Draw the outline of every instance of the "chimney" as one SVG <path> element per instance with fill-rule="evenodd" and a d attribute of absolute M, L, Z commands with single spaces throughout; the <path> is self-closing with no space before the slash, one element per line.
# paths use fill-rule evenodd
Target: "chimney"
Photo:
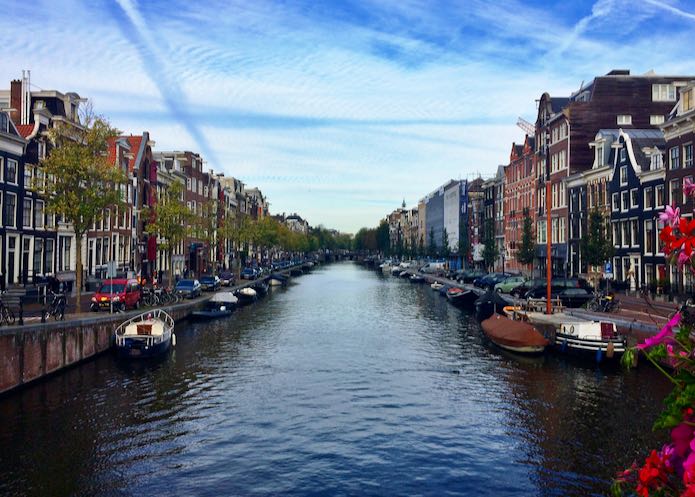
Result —
<path fill-rule="evenodd" d="M 22 81 L 18 79 L 16 80 L 12 80 L 10 84 L 10 100 L 9 105 L 13 110 L 9 112 L 10 117 L 14 122 L 19 124 L 21 120 L 22 102 Z"/>

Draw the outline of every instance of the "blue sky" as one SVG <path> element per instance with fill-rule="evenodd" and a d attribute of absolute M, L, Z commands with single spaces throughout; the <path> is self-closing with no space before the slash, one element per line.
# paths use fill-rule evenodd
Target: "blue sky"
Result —
<path fill-rule="evenodd" d="M 695 3 L 671 0 L 600 0 L 596 2 L 534 2 L 472 0 L 445 2 L 407 0 L 335 2 L 245 0 L 241 1 L 45 0 L 0 0 L 0 85 L 5 88 L 26 69 L 32 70 L 32 83 L 41 88 L 75 92 L 92 100 L 96 111 L 108 117 L 116 127 L 130 134 L 149 130 L 158 150 L 189 149 L 202 153 L 212 168 L 261 188 L 269 198 L 272 212 L 298 212 L 312 223 L 354 232 L 361 226 L 372 226 L 404 199 L 410 205 L 449 179 L 491 174 L 508 159 L 512 141 L 523 141 L 523 132 L 514 125 L 518 116 L 535 120 L 535 100 L 545 91 L 562 97 L 579 88 L 581 83 L 615 68 L 630 68 L 635 75 L 652 69 L 661 74 L 695 74 Z"/>

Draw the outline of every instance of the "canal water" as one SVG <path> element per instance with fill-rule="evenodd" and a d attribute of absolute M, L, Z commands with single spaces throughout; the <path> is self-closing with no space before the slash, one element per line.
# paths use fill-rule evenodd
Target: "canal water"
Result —
<path fill-rule="evenodd" d="M 581 496 L 605 494 L 613 474 L 664 440 L 649 429 L 669 385 L 647 366 L 628 373 L 615 369 L 602 369 L 550 355 L 534 359 L 511 357 L 485 344 L 475 321 L 427 287 L 375 273 L 348 262 L 320 268 L 222 322 L 177 325 L 177 348 L 169 357 L 155 364 L 121 363 L 109 354 L 0 400 L 0 495 L 81 496 L 372 495 Z"/>

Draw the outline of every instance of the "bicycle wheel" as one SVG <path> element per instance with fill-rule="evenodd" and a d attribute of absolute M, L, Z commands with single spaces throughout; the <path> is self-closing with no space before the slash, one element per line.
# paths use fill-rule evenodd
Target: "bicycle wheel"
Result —
<path fill-rule="evenodd" d="M 14 324 L 15 320 L 15 319 L 14 315 L 9 307 L 5 306 L 3 306 L 2 311 L 2 317 L 5 322 L 9 325 Z"/>
<path fill-rule="evenodd" d="M 54 312 L 54 317 L 56 321 L 60 320 L 64 320 L 65 314 L 65 306 L 63 305 L 59 305 L 56 309 L 55 314 Z"/>

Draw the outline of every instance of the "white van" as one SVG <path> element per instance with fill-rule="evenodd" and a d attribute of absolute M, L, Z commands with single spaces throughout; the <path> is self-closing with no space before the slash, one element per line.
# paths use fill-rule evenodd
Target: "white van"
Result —
<path fill-rule="evenodd" d="M 442 271 L 446 270 L 445 269 L 445 262 L 429 262 L 419 270 L 424 273 L 434 273 Z"/>

